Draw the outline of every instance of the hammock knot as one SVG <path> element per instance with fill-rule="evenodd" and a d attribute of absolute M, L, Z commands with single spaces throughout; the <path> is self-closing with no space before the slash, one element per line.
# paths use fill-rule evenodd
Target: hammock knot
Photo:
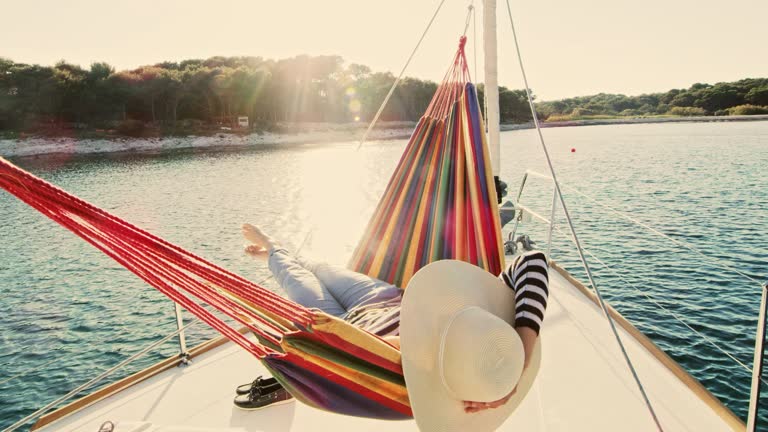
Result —
<path fill-rule="evenodd" d="M 459 42 L 459 50 L 463 51 L 465 47 L 467 39 L 467 37 L 465 36 L 461 36 Z"/>

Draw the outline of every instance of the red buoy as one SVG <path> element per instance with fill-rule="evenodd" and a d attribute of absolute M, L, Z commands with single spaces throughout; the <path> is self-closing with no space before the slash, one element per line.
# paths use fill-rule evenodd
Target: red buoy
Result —
<path fill-rule="evenodd" d="M 573 153 L 577 151 L 576 150 L 575 148 L 571 148 L 571 152 Z"/>

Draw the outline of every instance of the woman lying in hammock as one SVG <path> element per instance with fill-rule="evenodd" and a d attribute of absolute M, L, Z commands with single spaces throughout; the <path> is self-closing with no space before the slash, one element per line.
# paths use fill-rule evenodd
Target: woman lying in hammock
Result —
<path fill-rule="evenodd" d="M 306 307 L 319 309 L 384 338 L 399 348 L 399 320 L 403 290 L 389 283 L 340 267 L 310 261 L 293 255 L 258 228 L 246 223 L 242 227 L 243 236 L 252 243 L 245 248 L 245 252 L 252 257 L 267 261 L 270 270 L 279 284 L 292 300 Z M 517 257 L 499 277 L 508 286 L 515 291 L 516 310 L 514 327 L 522 342 L 525 353 L 525 367 L 527 367 L 539 333 L 547 303 L 548 289 L 547 265 L 545 255 L 538 251 L 531 251 Z M 236 406 L 243 409 L 255 410 L 274 404 L 289 402 L 293 398 L 274 378 L 264 379 L 260 377 L 250 383 L 239 386 L 234 402 Z M 506 403 L 515 391 L 495 402 L 482 402 L 464 401 L 465 411 L 470 413 L 498 407 Z M 545 277 L 527 277 L 532 271 Z"/>

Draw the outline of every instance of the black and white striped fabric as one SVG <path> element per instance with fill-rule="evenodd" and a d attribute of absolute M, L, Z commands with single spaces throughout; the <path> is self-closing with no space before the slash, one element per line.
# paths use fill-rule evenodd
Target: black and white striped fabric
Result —
<path fill-rule="evenodd" d="M 531 251 L 517 257 L 507 269 L 499 275 L 506 285 L 516 291 L 516 306 L 515 327 L 528 327 L 539 333 L 546 309 L 548 296 L 548 268 L 545 255 L 538 251 Z M 342 318 L 356 326 L 364 329 L 379 336 L 399 336 L 401 295 L 394 298 L 380 303 L 362 306 L 352 310 Z"/>
<path fill-rule="evenodd" d="M 549 291 L 548 286 L 548 267 L 545 255 L 539 251 L 530 251 L 516 257 L 504 272 L 499 276 L 505 284 L 514 290 L 516 307 L 515 318 L 515 327 L 529 327 L 539 334 L 546 310 Z"/>

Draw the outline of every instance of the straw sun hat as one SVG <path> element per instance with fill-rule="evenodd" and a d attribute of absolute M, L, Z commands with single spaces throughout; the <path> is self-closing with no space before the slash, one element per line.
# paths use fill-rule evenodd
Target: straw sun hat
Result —
<path fill-rule="evenodd" d="M 406 289 L 402 303 L 400 331 L 403 369 L 412 409 L 418 426 L 423 431 L 462 431 L 481 432 L 496 430 L 519 405 L 530 389 L 540 366 L 541 346 L 537 343 L 528 368 L 523 373 L 524 353 L 522 342 L 513 327 L 515 311 L 514 292 L 498 278 L 471 264 L 453 260 L 442 260 L 427 265 L 413 276 Z M 465 413 L 463 401 L 490 402 L 499 400 L 509 394 L 517 386 L 516 393 L 503 406 L 474 413 Z"/>

